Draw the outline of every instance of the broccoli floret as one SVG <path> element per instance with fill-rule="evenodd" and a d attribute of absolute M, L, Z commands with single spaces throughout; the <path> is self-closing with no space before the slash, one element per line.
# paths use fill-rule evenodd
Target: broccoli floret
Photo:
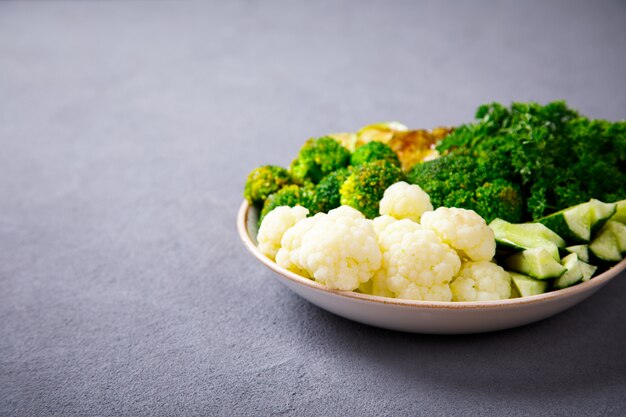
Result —
<path fill-rule="evenodd" d="M 372 141 L 356 149 L 351 157 L 351 165 L 358 166 L 379 160 L 385 160 L 397 166 L 400 166 L 400 162 L 397 155 L 388 145 L 381 142 Z"/>
<path fill-rule="evenodd" d="M 524 215 L 524 201 L 520 187 L 515 184 L 503 179 L 497 179 L 492 182 L 486 182 L 474 192 L 475 198 L 475 205 L 472 209 L 481 215 L 488 223 L 497 218 L 508 219 L 512 222 L 522 222 Z"/>
<path fill-rule="evenodd" d="M 341 199 L 340 190 L 342 185 L 351 172 L 350 167 L 346 168 L 342 168 L 327 175 L 317 185 L 315 189 L 315 196 L 318 209 L 322 212 L 327 212 L 341 205 Z"/>
<path fill-rule="evenodd" d="M 475 159 L 471 157 L 462 155 L 446 155 L 434 160 L 424 162 L 415 164 L 407 174 L 407 179 L 410 183 L 419 185 L 429 196 L 434 207 L 445 206 L 446 198 L 452 193 L 458 194 L 455 199 L 462 202 L 464 197 L 466 198 L 470 196 L 466 191 L 475 189 L 481 185 L 478 176 L 478 171 L 479 167 Z M 466 208 L 463 206 L 457 206 L 461 208 Z"/>
<path fill-rule="evenodd" d="M 382 160 L 369 163 L 355 168 L 342 185 L 340 191 L 342 205 L 348 205 L 359 210 L 368 218 L 372 219 L 379 215 L 379 203 L 383 196 L 384 192 L 388 187 L 397 182 L 403 180 L 403 173 L 399 167 L 386 161 Z"/>
<path fill-rule="evenodd" d="M 524 200 L 519 186 L 505 178 L 509 175 L 502 161 L 475 158 L 465 155 L 449 154 L 434 160 L 416 164 L 407 175 L 409 182 L 419 185 L 429 196 L 434 207 L 454 207 L 474 210 L 488 222 L 498 217 L 513 222 L 521 222 L 524 214 Z"/>
<path fill-rule="evenodd" d="M 309 209 L 309 216 L 319 212 L 315 199 L 314 189 L 309 186 L 304 186 L 304 187 L 293 184 L 290 185 L 287 185 L 275 193 L 272 194 L 266 199 L 261 211 L 258 224 L 260 225 L 267 214 L 275 208 L 281 206 L 286 206 L 293 207 L 299 205 Z"/>
<path fill-rule="evenodd" d="M 326 175 L 338 169 L 348 165 L 350 158 L 350 152 L 334 139 L 329 137 L 322 137 L 309 139 L 300 150 L 298 156 L 291 164 L 290 168 L 293 179 L 299 184 L 303 184 L 308 181 L 316 184 Z"/>
<path fill-rule="evenodd" d="M 252 205 L 262 205 L 269 195 L 276 192 L 286 185 L 292 182 L 289 172 L 285 169 L 278 166 L 266 165 L 254 169 L 248 175 L 244 190 L 244 196 Z"/>

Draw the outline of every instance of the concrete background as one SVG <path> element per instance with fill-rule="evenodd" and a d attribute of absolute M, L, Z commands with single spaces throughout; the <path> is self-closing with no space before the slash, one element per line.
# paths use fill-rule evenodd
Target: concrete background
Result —
<path fill-rule="evenodd" d="M 349 322 L 312 306 L 285 289 L 242 246 L 235 232 L 235 217 L 247 171 L 266 163 L 287 165 L 306 138 L 333 131 L 354 130 L 367 123 L 393 119 L 417 128 L 468 122 L 481 102 L 565 99 L 587 116 L 617 120 L 626 116 L 626 4 L 622 1 L 493 1 L 147 2 L 49 2 L 0 2 L 0 415 L 332 415 L 517 416 L 626 415 L 626 276 L 622 275 L 588 301 L 558 316 L 530 326 L 484 335 L 445 337 L 396 333 Z"/>

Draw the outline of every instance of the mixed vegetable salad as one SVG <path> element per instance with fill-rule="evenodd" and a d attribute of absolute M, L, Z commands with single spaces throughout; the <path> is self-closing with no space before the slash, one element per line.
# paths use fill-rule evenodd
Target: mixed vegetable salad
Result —
<path fill-rule="evenodd" d="M 535 103 L 514 103 L 509 107 L 495 103 L 478 107 L 474 122 L 452 128 L 413 131 L 396 121 L 367 126 L 355 133 L 340 133 L 307 140 L 289 167 L 262 166 L 252 170 L 247 179 L 243 196 L 260 210 L 258 247 L 265 255 L 283 267 L 332 288 L 406 299 L 442 301 L 479 301 L 527 296 L 564 288 L 586 281 L 620 261 L 626 253 L 626 121 L 612 122 L 585 118 L 560 101 L 542 105 Z"/>

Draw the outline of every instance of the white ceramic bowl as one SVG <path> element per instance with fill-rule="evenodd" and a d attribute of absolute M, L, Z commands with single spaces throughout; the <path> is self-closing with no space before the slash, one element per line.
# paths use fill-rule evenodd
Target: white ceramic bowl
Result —
<path fill-rule="evenodd" d="M 586 282 L 564 289 L 533 296 L 506 300 L 473 302 L 443 302 L 417 301 L 387 298 L 346 291 L 331 290 L 316 282 L 298 275 L 279 266 L 261 253 L 256 246 L 258 210 L 244 201 L 239 210 L 237 224 L 240 237 L 247 248 L 259 261 L 276 273 L 278 280 L 303 298 L 326 310 L 346 318 L 369 325 L 395 330 L 419 333 L 442 334 L 461 334 L 487 332 L 515 327 L 538 321 L 564 311 L 590 296 L 626 269 L 626 259 L 607 271 Z"/>

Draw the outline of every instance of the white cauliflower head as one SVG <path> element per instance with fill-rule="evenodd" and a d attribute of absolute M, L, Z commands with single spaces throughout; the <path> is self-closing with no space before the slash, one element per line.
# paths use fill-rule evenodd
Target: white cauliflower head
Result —
<path fill-rule="evenodd" d="M 326 216 L 322 213 L 319 213 L 314 216 L 306 218 L 300 221 L 286 231 L 281 240 L 281 247 L 277 252 L 275 261 L 279 265 L 297 274 L 310 278 L 310 274 L 305 270 L 299 267 L 297 261 L 300 257 L 299 253 L 303 245 L 304 236 L 319 221 L 321 217 Z"/>
<path fill-rule="evenodd" d="M 263 254 L 272 260 L 275 260 L 275 257 L 281 245 L 281 240 L 285 232 L 299 221 L 305 219 L 309 211 L 305 208 L 301 206 L 296 206 L 292 208 L 288 206 L 280 206 L 275 208 L 265 216 L 257 234 L 258 248 Z"/>
<path fill-rule="evenodd" d="M 458 208 L 452 208 L 440 207 L 433 211 L 424 213 L 421 219 L 421 225 L 425 228 L 429 229 L 436 233 L 443 242 L 449 245 L 456 250 L 461 258 L 465 258 L 476 261 L 483 260 L 491 260 L 495 254 L 496 245 L 493 231 L 488 226 L 483 218 L 478 215 L 475 211 Z"/>
<path fill-rule="evenodd" d="M 509 274 L 501 267 L 493 263 L 486 261 L 470 261 L 463 264 L 459 273 L 450 285 L 453 296 L 453 301 L 478 301 L 508 299 L 511 294 L 511 279 Z"/>
<path fill-rule="evenodd" d="M 376 241 L 376 237 L 371 221 L 366 219 L 359 211 L 347 206 L 343 206 L 331 211 L 327 214 L 319 213 L 312 217 L 302 220 L 286 231 L 281 242 L 281 247 L 276 256 L 276 262 L 280 265 L 302 275 L 310 277 L 332 289 L 353 290 L 363 283 L 369 280 L 380 267 L 381 261 L 381 253 Z"/>
<path fill-rule="evenodd" d="M 377 236 L 380 235 L 385 228 L 392 223 L 396 222 L 398 220 L 393 217 L 386 215 L 382 215 L 384 216 L 380 216 L 373 219 L 373 227 L 375 232 Z"/>
<path fill-rule="evenodd" d="M 440 301 L 451 301 L 452 297 L 449 284 L 460 268 L 461 262 L 455 251 L 441 241 L 434 232 L 423 228 L 418 224 L 408 219 L 403 219 L 389 224 L 378 234 L 378 241 L 383 256 L 382 267 L 375 277 L 372 290 L 375 295 L 387 295 L 391 293 L 399 298 Z"/>
<path fill-rule="evenodd" d="M 388 288 L 387 281 L 387 276 L 384 269 L 380 269 L 374 276 L 371 281 L 371 294 L 377 296 L 393 298 L 395 294 Z"/>
<path fill-rule="evenodd" d="M 403 181 L 394 184 L 387 188 L 380 203 L 380 214 L 392 216 L 397 219 L 409 219 L 419 223 L 421 217 L 424 212 L 433 210 L 429 195 L 425 192 L 417 185 L 411 185 Z"/>
<path fill-rule="evenodd" d="M 374 295 L 384 297 L 393 298 L 394 294 L 388 289 L 386 281 L 386 276 L 383 270 L 378 270 L 370 280 L 364 283 L 359 286 L 358 291 L 364 294 Z"/>

